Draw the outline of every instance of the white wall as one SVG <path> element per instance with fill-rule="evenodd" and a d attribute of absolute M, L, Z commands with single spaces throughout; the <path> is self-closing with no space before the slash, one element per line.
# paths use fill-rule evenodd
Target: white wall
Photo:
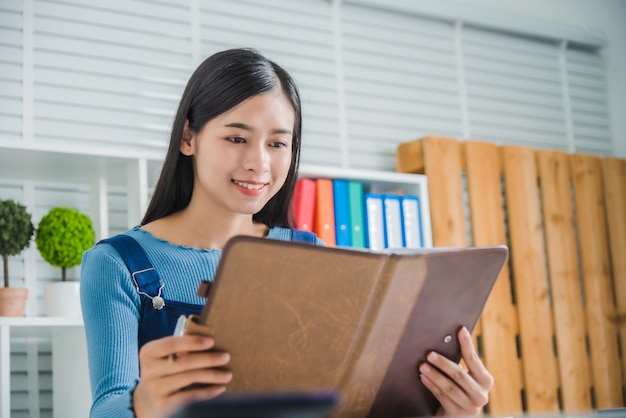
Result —
<path fill-rule="evenodd" d="M 605 56 L 606 60 L 608 93 L 613 144 L 613 156 L 626 158 L 626 0 L 443 0 L 451 4 L 460 4 L 516 13 L 546 20 L 574 25 L 597 34 L 606 40 Z"/>

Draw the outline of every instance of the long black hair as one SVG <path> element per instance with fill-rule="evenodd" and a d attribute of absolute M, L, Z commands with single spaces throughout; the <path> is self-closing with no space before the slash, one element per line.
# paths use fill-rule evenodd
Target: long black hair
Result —
<path fill-rule="evenodd" d="M 251 97 L 280 87 L 294 108 L 295 117 L 292 141 L 292 157 L 288 175 L 283 186 L 258 213 L 253 215 L 254 220 L 270 226 L 290 227 L 291 221 L 290 207 L 296 181 L 300 155 L 302 122 L 300 97 L 295 82 L 285 70 L 253 49 L 231 49 L 214 54 L 201 63 L 190 78 L 182 96 L 173 124 L 169 146 L 161 172 L 141 225 L 148 223 L 184 209 L 190 202 L 194 184 L 193 157 L 183 155 L 180 151 L 185 122 L 189 121 L 189 132 L 198 133 L 207 122 L 231 109 Z"/>

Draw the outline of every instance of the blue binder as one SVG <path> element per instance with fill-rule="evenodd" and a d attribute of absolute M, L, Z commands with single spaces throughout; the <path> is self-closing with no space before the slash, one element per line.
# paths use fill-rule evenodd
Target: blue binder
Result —
<path fill-rule="evenodd" d="M 374 250 L 381 250 L 386 248 L 385 223 L 385 219 L 383 199 L 383 195 L 368 192 L 364 194 L 366 224 L 366 237 L 367 247 Z"/>
<path fill-rule="evenodd" d="M 333 181 L 333 194 L 335 218 L 335 237 L 337 246 L 351 246 L 352 242 L 351 238 L 350 217 L 350 206 L 348 190 L 348 184 L 347 180 L 335 179 Z"/>
<path fill-rule="evenodd" d="M 387 194 L 383 196 L 384 213 L 385 241 L 385 248 L 401 248 L 404 246 L 403 239 L 402 210 L 400 196 Z"/>
<path fill-rule="evenodd" d="M 408 248 L 420 248 L 424 246 L 423 239 L 423 233 L 421 223 L 421 214 L 420 201 L 419 197 L 407 195 L 401 197 L 402 211 L 404 246 Z"/>

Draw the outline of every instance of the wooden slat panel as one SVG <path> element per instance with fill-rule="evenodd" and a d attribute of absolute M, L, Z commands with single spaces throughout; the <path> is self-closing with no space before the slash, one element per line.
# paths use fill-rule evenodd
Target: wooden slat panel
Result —
<path fill-rule="evenodd" d="M 566 411 L 588 411 L 592 409 L 590 392 L 591 380 L 585 340 L 586 334 L 585 320 L 579 275 L 570 178 L 568 154 L 552 151 L 537 151 L 537 160 L 539 171 L 542 202 L 553 310 L 554 314 L 562 399 L 562 409 Z"/>
<path fill-rule="evenodd" d="M 396 157 L 396 170 L 404 173 L 425 174 L 425 164 L 423 152 L 423 140 L 418 139 L 403 143 L 397 146 Z"/>
<path fill-rule="evenodd" d="M 521 365 L 517 354 L 516 339 L 519 331 L 516 307 L 513 305 L 508 265 L 505 264 L 487 302 L 481 317 L 482 342 L 485 365 L 494 378 L 494 386 L 490 395 L 489 414 L 517 414 L 523 412 L 521 398 L 522 385 L 521 372 Z M 506 244 L 500 175 L 501 171 L 500 153 L 496 144 L 471 141 L 464 142 L 473 241 L 475 246 Z"/>
<path fill-rule="evenodd" d="M 601 162 L 603 174 L 604 192 L 606 204 L 610 249 L 613 272 L 613 281 L 622 351 L 622 384 L 626 383 L 626 264 L 626 160 L 610 158 L 603 158 Z"/>
<path fill-rule="evenodd" d="M 450 246 L 465 247 L 467 242 L 463 207 L 461 174 L 462 170 L 461 145 L 456 139 L 437 137 L 426 137 L 421 140 L 423 143 L 423 151 L 425 172 L 428 177 L 428 183 L 431 219 L 433 234 L 433 246 Z"/>
<path fill-rule="evenodd" d="M 623 405 L 621 375 L 617 348 L 617 318 L 611 291 L 611 285 L 606 218 L 603 194 L 602 177 L 599 158 L 587 155 L 573 154 L 570 159 L 575 195 L 578 231 L 585 291 L 587 319 L 596 402 L 596 408 L 611 408 Z"/>
<path fill-rule="evenodd" d="M 514 282 L 517 296 L 523 371 L 526 384 L 527 411 L 532 412 L 554 412 L 559 410 L 557 391 L 558 383 L 557 366 L 552 343 L 552 314 L 549 306 L 546 265 L 537 183 L 537 175 L 534 152 L 528 148 L 509 146 L 502 146 L 502 153 L 505 178 L 506 200 L 509 215 L 510 243 L 512 250 L 512 261 Z"/>

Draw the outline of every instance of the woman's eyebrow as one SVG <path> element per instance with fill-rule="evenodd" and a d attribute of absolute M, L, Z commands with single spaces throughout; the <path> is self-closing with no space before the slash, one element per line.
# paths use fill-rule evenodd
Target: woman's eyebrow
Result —
<path fill-rule="evenodd" d="M 242 129 L 251 132 L 255 130 L 253 127 L 244 123 L 238 122 L 232 122 L 224 125 L 226 127 L 232 127 Z M 292 134 L 291 130 L 287 129 L 275 129 L 270 132 L 273 134 Z"/>

